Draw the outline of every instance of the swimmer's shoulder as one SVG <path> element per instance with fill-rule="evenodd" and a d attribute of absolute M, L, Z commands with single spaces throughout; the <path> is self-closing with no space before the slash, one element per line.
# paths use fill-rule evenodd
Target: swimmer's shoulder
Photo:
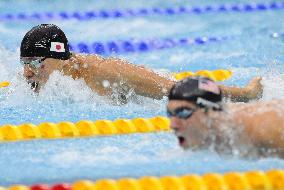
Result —
<path fill-rule="evenodd" d="M 280 113 L 284 113 L 284 100 L 278 99 L 272 99 L 274 100 L 269 100 L 263 101 L 263 100 L 246 103 L 230 103 L 226 105 L 228 109 L 230 112 L 237 113 L 238 115 L 242 115 L 246 116 L 251 115 L 257 116 L 256 115 Z"/>
<path fill-rule="evenodd" d="M 102 62 L 105 61 L 105 57 L 104 59 L 103 57 L 96 54 L 84 54 L 72 53 L 71 57 L 71 61 L 75 61 L 79 63 L 79 64 L 83 66 L 87 64 L 88 65 L 93 64 L 97 64 Z"/>

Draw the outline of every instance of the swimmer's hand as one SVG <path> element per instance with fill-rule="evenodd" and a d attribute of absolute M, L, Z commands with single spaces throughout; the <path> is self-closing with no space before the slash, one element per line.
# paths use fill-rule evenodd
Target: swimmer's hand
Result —
<path fill-rule="evenodd" d="M 257 77 L 253 78 L 245 88 L 247 92 L 247 99 L 249 100 L 256 99 L 260 99 L 262 97 L 263 91 L 263 85 L 261 83 L 262 78 L 260 77 Z"/>
<path fill-rule="evenodd" d="M 10 83 L 6 81 L 4 82 L 0 82 L 0 88 L 9 86 Z"/>

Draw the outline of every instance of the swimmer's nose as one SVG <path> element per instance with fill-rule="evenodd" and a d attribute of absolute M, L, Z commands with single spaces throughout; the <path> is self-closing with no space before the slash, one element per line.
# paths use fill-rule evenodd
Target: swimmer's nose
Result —
<path fill-rule="evenodd" d="M 28 79 L 33 77 L 35 74 L 32 70 L 31 68 L 30 70 L 30 68 L 26 66 L 24 69 L 24 77 Z"/>
<path fill-rule="evenodd" d="M 182 126 L 180 119 L 179 119 L 175 117 L 171 117 L 171 120 L 170 125 L 171 129 L 175 130 L 176 131 L 181 128 L 181 124 Z"/>

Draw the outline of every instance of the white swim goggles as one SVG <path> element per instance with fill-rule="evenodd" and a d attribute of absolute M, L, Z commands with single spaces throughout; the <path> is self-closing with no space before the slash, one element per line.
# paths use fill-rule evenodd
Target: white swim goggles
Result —
<path fill-rule="evenodd" d="M 20 58 L 20 61 L 22 65 L 27 65 L 33 68 L 37 68 L 36 69 L 40 68 L 46 58 L 42 57 L 33 57 L 27 58 L 29 57 L 23 57 L 25 58 Z"/>

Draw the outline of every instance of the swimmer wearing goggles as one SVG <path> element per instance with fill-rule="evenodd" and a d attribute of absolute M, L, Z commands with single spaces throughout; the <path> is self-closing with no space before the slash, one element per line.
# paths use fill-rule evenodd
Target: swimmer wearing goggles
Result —
<path fill-rule="evenodd" d="M 31 29 L 24 37 L 21 44 L 21 61 L 24 66 L 24 76 L 36 92 L 39 92 L 48 80 L 50 75 L 55 71 L 60 71 L 63 75 L 72 77 L 74 79 L 83 79 L 88 87 L 98 94 L 103 96 L 107 96 L 111 98 L 115 97 L 123 103 L 127 103 L 133 94 L 144 96 L 156 99 L 160 99 L 168 95 L 169 91 L 176 81 L 170 79 L 162 76 L 149 69 L 129 63 L 124 60 L 113 58 L 106 58 L 96 55 L 79 54 L 71 53 L 69 49 L 68 41 L 64 33 L 58 26 L 51 24 L 41 24 Z M 228 97 L 236 101 L 246 101 L 259 98 L 262 93 L 262 86 L 260 82 L 261 78 L 255 78 L 244 88 L 224 86 L 220 85 L 223 91 L 224 96 Z M 128 89 L 127 92 L 119 89 Z"/>
<path fill-rule="evenodd" d="M 29 72 L 34 74 L 34 79 L 37 78 L 37 80 L 30 80 L 27 76 L 27 81 L 31 86 L 32 89 L 36 92 L 40 91 L 39 90 L 39 83 L 35 81 L 47 81 L 45 80 L 47 79 L 43 80 L 45 79 L 43 77 L 39 77 L 38 73 L 41 69 L 43 67 L 44 61 L 47 58 L 41 57 L 24 57 L 19 59 L 22 65 L 25 69 L 25 72 Z M 43 74 L 42 76 L 44 76 Z"/>
<path fill-rule="evenodd" d="M 169 118 L 174 117 L 176 117 L 180 119 L 187 119 L 191 117 L 196 110 L 197 109 L 193 109 L 188 107 L 180 107 L 172 111 L 171 110 L 167 110 L 167 115 Z"/>
<path fill-rule="evenodd" d="M 41 57 L 33 57 L 29 58 L 20 58 L 20 61 L 23 66 L 27 65 L 28 66 L 33 68 L 38 69 L 43 65 L 44 61 L 47 58 Z"/>
<path fill-rule="evenodd" d="M 177 137 L 180 146 L 186 150 L 189 149 L 193 150 L 200 149 L 213 149 L 219 153 L 231 154 L 238 153 L 238 156 L 277 156 L 284 157 L 284 119 L 282 115 L 284 112 L 284 100 L 276 100 L 268 102 L 258 102 L 243 104 L 229 104 L 222 101 L 222 92 L 216 83 L 207 78 L 197 77 L 193 78 L 187 78 L 176 83 L 171 90 L 168 97 L 169 101 L 167 105 L 167 114 L 171 121 L 170 125 Z"/>

